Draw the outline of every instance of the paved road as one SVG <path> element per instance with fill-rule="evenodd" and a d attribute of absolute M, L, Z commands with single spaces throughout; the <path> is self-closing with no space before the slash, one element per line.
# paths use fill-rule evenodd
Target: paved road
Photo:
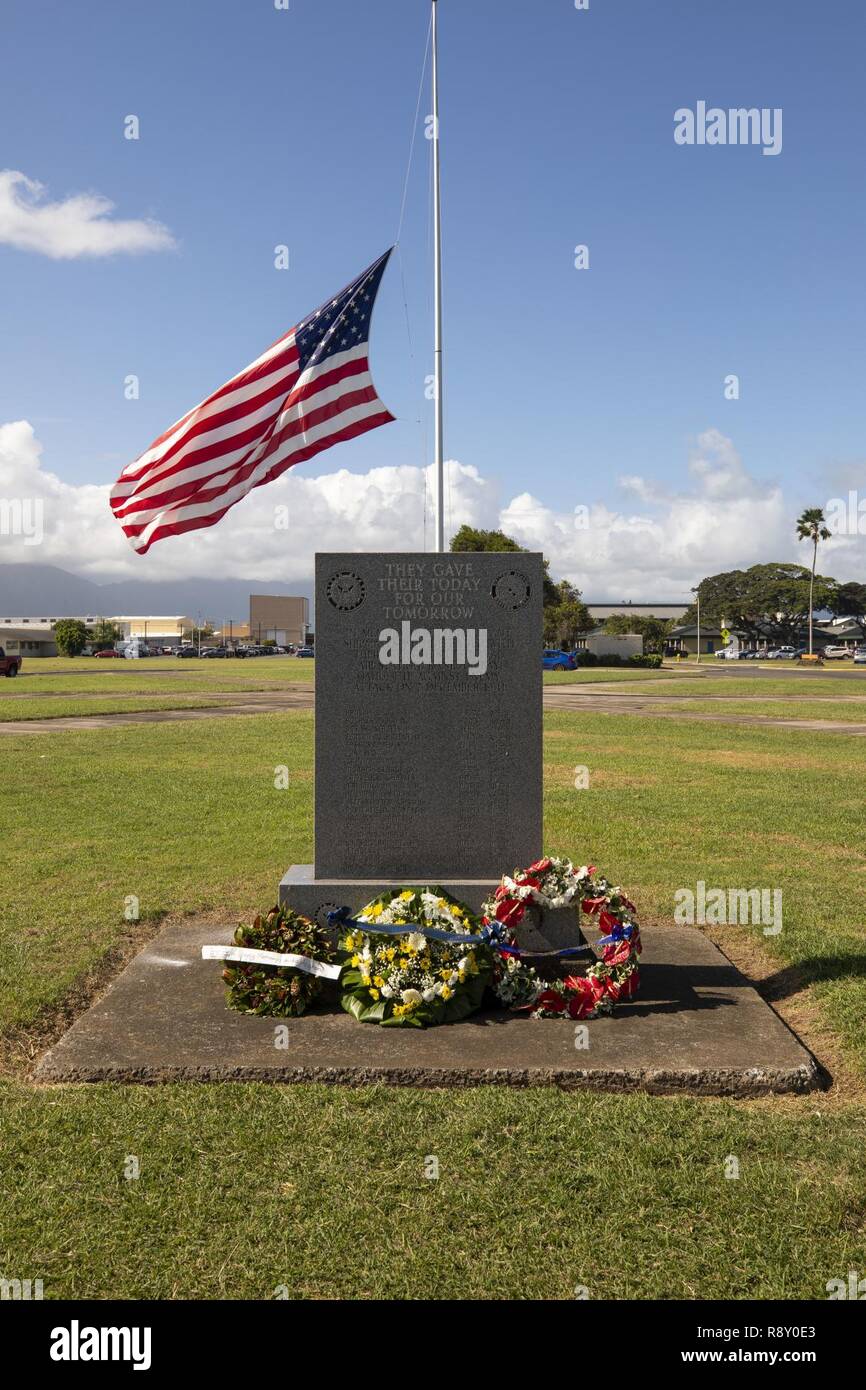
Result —
<path fill-rule="evenodd" d="M 866 736 L 866 721 L 841 723 L 830 720 L 770 718 L 754 715 L 659 708 L 659 701 L 669 704 L 688 697 L 661 693 L 657 696 L 629 694 L 621 689 L 576 688 L 564 684 L 544 688 L 544 708 L 549 711 L 568 711 L 678 719 L 727 724 L 785 728 Z M 123 713 L 93 714 L 58 718 L 0 722 L 0 734 L 38 734 L 72 729 L 85 730 L 111 728 L 121 725 L 202 720 L 314 708 L 314 686 L 292 686 L 273 692 L 248 692 L 240 699 L 230 693 L 214 694 L 207 697 L 218 702 L 208 708 L 168 709 Z M 829 704 L 847 702 L 846 697 L 817 697 Z M 737 697 L 695 696 L 714 703 Z"/>
<path fill-rule="evenodd" d="M 292 709 L 312 709 L 314 704 L 313 687 L 296 687 L 275 693 L 246 693 L 242 700 L 235 696 L 227 696 L 228 703 L 215 705 L 211 707 L 172 710 L 166 709 L 125 713 L 113 713 L 60 717 L 56 718 L 0 722 L 0 734 L 37 734 L 54 732 L 60 730 L 86 730 L 112 728 L 121 725 L 201 720 L 215 717 L 236 716 L 283 712 Z"/>
<path fill-rule="evenodd" d="M 574 688 L 560 685 L 544 688 L 544 708 L 550 711 L 583 711 L 613 715 L 633 715 L 657 718 L 686 719 L 693 721 L 832 732 L 860 736 L 866 735 L 866 722 L 841 722 L 819 719 L 790 719 L 741 714 L 660 708 L 658 702 L 672 703 L 686 697 L 661 694 L 657 697 L 622 694 L 618 692 L 590 693 L 577 692 Z M 708 702 L 718 700 L 744 697 L 709 697 Z M 828 704 L 839 703 L 830 698 Z M 705 698 L 694 694 L 690 698 Z"/>

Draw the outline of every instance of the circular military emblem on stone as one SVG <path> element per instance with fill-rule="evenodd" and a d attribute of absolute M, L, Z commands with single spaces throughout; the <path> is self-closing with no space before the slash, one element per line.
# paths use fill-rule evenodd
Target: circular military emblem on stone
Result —
<path fill-rule="evenodd" d="M 519 571 L 513 570 L 500 575 L 494 582 L 492 589 L 492 594 L 494 598 L 501 606 L 513 610 L 517 609 L 526 603 L 530 595 L 530 585 L 526 575 Z"/>
<path fill-rule="evenodd" d="M 320 905 L 315 914 L 315 920 L 318 925 L 326 930 L 333 929 L 329 921 L 329 913 L 339 911 L 340 904 L 333 902 L 325 902 Z"/>
<path fill-rule="evenodd" d="M 347 572 L 341 572 L 336 574 L 329 580 L 326 591 L 328 600 L 332 606 L 343 611 L 349 611 L 358 607 L 365 600 L 366 588 L 363 578 L 355 573 Z"/>

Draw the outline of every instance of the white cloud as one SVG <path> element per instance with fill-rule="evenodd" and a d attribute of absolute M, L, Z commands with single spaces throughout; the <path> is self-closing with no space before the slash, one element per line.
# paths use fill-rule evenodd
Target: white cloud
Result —
<path fill-rule="evenodd" d="M 316 550 L 420 550 L 432 548 L 432 472 L 408 465 L 314 476 L 300 466 L 269 486 L 255 490 L 213 528 L 161 541 L 143 558 L 133 552 L 108 507 L 109 485 L 70 485 L 42 467 L 41 446 L 29 421 L 0 424 L 0 499 L 42 500 L 44 540 L 26 547 L 21 536 L 0 535 L 0 561 L 53 564 L 97 581 L 126 577 L 159 581 L 206 576 L 285 581 L 310 579 Z M 700 437 L 691 461 L 694 490 L 662 495 L 649 485 L 630 489 L 641 498 L 641 511 L 619 511 L 604 503 L 558 511 L 527 491 L 500 505 L 496 484 L 469 465 L 449 462 L 446 493 L 452 530 L 463 524 L 501 528 L 525 545 L 545 552 L 555 577 L 568 577 L 592 600 L 679 600 L 703 575 L 770 560 L 809 560 L 794 538 L 794 519 L 803 502 L 749 475 L 730 440 L 711 430 Z M 821 569 L 841 580 L 865 577 L 866 536 L 833 538 L 822 550 Z M 285 530 L 274 523 L 285 515 L 289 521 Z"/>
<path fill-rule="evenodd" d="M 41 544 L 24 546 L 22 536 L 0 536 L 0 561 L 54 564 L 99 582 L 116 578 L 165 580 L 204 576 L 279 580 L 306 579 L 312 574 L 315 550 L 425 549 L 433 543 L 432 478 L 428 469 L 425 528 L 425 470 L 411 466 L 375 468 L 362 475 L 345 470 L 316 477 L 298 467 L 268 486 L 254 490 L 214 527 L 159 541 L 146 556 L 136 555 L 109 508 L 110 485 L 69 485 L 41 466 L 42 448 L 28 420 L 0 425 L 0 499 L 38 499 L 42 501 L 44 538 Z M 448 462 L 448 495 L 451 514 L 461 522 L 496 525 L 496 489 L 473 468 Z"/>
<path fill-rule="evenodd" d="M 72 195 L 59 202 L 45 201 L 45 189 L 40 183 L 15 170 L 2 170 L 0 174 L 0 242 L 23 250 L 34 251 L 58 260 L 173 249 L 175 242 L 168 228 L 156 221 L 111 219 L 114 203 L 101 195 L 92 193 Z"/>

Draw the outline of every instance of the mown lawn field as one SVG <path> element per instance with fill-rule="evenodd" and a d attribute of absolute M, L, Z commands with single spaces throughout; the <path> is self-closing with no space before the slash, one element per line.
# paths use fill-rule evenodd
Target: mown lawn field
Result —
<path fill-rule="evenodd" d="M 826 1281 L 866 1265 L 866 1035 L 866 747 L 843 735 L 568 712 L 548 714 L 545 721 L 546 843 L 602 870 L 629 889 L 646 922 L 672 919 L 676 888 L 696 885 L 781 887 L 785 930 L 775 939 L 754 931 L 753 947 L 790 976 L 798 1004 L 814 1013 L 846 1080 L 840 1092 L 753 1102 L 479 1089 L 457 1093 L 258 1086 L 32 1087 L 22 1057 L 84 978 L 131 934 L 122 909 L 130 893 L 140 898 L 142 940 L 167 913 L 241 917 L 271 904 L 285 866 L 312 857 L 312 712 L 6 736 L 0 814 L 5 869 L 0 928 L 0 1029 L 6 1036 L 6 1078 L 0 1091 L 0 1269 L 6 1277 L 43 1278 L 46 1296 L 268 1298 L 281 1285 L 294 1297 L 572 1297 L 579 1284 L 597 1298 L 826 1297 Z M 741 1178 L 726 1182 L 723 1163 L 730 1153 L 740 1158 Z M 433 1153 L 441 1162 L 438 1182 L 424 1179 L 424 1160 Z M 123 1178 L 126 1156 L 140 1159 L 140 1179 Z M 589 789 L 574 786 L 576 766 L 589 768 Z M 291 771 L 286 791 L 273 785 L 280 764 Z"/>

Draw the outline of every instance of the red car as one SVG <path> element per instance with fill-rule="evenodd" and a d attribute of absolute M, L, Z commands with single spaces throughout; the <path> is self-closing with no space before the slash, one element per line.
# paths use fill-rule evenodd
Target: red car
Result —
<path fill-rule="evenodd" d="M 116 651 L 113 647 L 95 652 L 94 654 L 95 658 L 118 658 L 123 659 L 123 653 Z"/>
<path fill-rule="evenodd" d="M 4 675 L 7 677 L 16 677 L 19 671 L 23 660 L 20 656 L 6 656 L 4 648 L 0 647 L 0 675 Z"/>

